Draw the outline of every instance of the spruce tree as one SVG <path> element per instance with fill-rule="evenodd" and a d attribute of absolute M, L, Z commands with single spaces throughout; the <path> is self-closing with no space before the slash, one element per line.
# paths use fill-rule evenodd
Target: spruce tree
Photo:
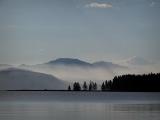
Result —
<path fill-rule="evenodd" d="M 70 84 L 68 87 L 68 91 L 72 91 L 71 90 Z"/>
<path fill-rule="evenodd" d="M 89 86 L 89 91 L 92 91 L 93 90 L 93 86 L 91 80 Z"/>
<path fill-rule="evenodd" d="M 86 81 L 85 81 L 83 85 L 83 89 L 84 91 L 88 90 L 88 87 Z"/>
<path fill-rule="evenodd" d="M 101 90 L 104 91 L 105 91 L 106 88 L 104 82 L 103 82 L 101 86 Z"/>

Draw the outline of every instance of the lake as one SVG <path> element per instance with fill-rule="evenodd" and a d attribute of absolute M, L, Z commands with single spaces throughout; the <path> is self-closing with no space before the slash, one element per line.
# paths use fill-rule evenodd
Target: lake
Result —
<path fill-rule="evenodd" d="M 54 91 L 0 91 L 0 120 L 160 120 L 160 92 L 103 92 L 76 92 Z"/>

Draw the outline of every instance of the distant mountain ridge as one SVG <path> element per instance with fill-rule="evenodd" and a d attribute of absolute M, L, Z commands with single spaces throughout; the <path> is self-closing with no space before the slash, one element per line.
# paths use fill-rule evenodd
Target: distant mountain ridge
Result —
<path fill-rule="evenodd" d="M 90 66 L 91 64 L 87 62 L 77 59 L 71 58 L 61 58 L 54 60 L 50 61 L 47 63 L 45 64 L 56 65 L 72 65 L 85 66 Z"/>
<path fill-rule="evenodd" d="M 126 66 L 122 66 L 122 65 L 115 64 L 111 62 L 99 61 L 100 62 L 96 62 L 92 64 L 96 67 L 109 68 L 114 68 L 112 69 L 117 68 L 125 68 L 123 69 L 128 68 Z"/>
<path fill-rule="evenodd" d="M 6 69 L 14 66 L 7 64 L 0 64 L 0 70 Z"/>
<path fill-rule="evenodd" d="M 60 59 L 53 60 L 46 63 L 45 64 L 54 66 L 55 65 L 73 66 L 78 66 L 85 67 L 89 67 L 93 68 L 97 67 L 101 68 L 100 67 L 108 69 L 106 68 L 117 68 L 115 67 L 119 68 L 117 67 L 122 68 L 128 68 L 111 62 L 100 61 L 92 63 L 86 62 L 78 59 L 70 58 L 58 58 Z"/>
<path fill-rule="evenodd" d="M 125 65 L 146 65 L 151 64 L 153 63 L 140 57 L 134 56 L 126 60 L 116 63 L 104 61 L 97 61 L 93 63 L 88 62 L 75 58 L 59 58 L 54 60 L 50 60 L 50 61 L 45 63 L 32 65 L 22 64 L 18 66 L 21 67 L 21 66 L 24 67 L 40 65 L 62 65 L 71 66 L 69 65 L 74 66 L 85 66 L 94 67 L 92 66 L 101 67 L 113 67 L 111 66 L 118 67 L 122 67 L 126 68 L 127 66 Z M 7 68 L 14 67 L 14 66 L 7 64 L 0 64 L 0 69 L 3 68 Z"/>
<path fill-rule="evenodd" d="M 34 72 L 28 70 L 24 70 L 15 68 L 8 68 L 10 69 L 0 70 L 0 90 L 36 90 L 53 89 L 55 90 L 60 89 L 65 89 L 65 85 L 64 81 L 61 80 L 51 75 L 46 74 L 42 73 Z"/>
<path fill-rule="evenodd" d="M 131 58 L 124 61 L 125 64 L 122 63 L 123 61 L 119 63 L 109 62 L 105 61 L 101 61 L 93 62 L 94 63 L 84 61 L 79 59 L 71 58 L 60 58 L 46 62 L 41 64 L 31 65 L 21 64 L 23 65 L 15 66 L 18 68 L 31 71 L 38 72 L 46 74 L 49 74 L 61 79 L 67 82 L 78 81 L 91 81 L 89 80 L 102 81 L 108 79 L 113 79 L 113 77 L 117 75 L 128 74 L 132 74 L 132 73 L 136 74 L 141 73 L 145 73 L 152 72 L 151 67 L 146 65 L 150 64 L 146 62 L 145 61 L 145 66 L 143 61 L 137 58 L 134 66 L 132 62 L 130 62 L 135 60 L 135 56 Z M 142 62 L 137 62 L 140 60 Z M 139 64 L 141 65 L 136 65 Z"/>
<path fill-rule="evenodd" d="M 126 63 L 125 64 L 131 65 L 135 65 L 138 66 L 136 65 L 140 66 L 153 64 L 153 63 L 141 57 L 134 56 L 122 62 Z"/>

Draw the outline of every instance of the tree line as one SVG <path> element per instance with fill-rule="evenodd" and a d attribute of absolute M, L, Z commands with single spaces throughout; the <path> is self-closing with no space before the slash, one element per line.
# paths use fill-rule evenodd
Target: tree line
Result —
<path fill-rule="evenodd" d="M 160 91 L 160 73 L 151 73 L 147 74 L 144 74 L 140 75 L 130 74 L 118 76 L 116 76 L 112 79 L 114 80 L 105 80 L 100 86 L 100 90 L 103 91 Z M 98 90 L 98 86 L 96 82 L 94 82 L 90 81 L 88 85 L 87 82 L 84 82 L 82 85 L 78 82 L 73 83 L 73 84 L 72 88 L 69 84 L 68 89 L 68 90 L 79 91 L 96 91 Z"/>
<path fill-rule="evenodd" d="M 160 91 L 160 73 L 149 73 L 151 74 L 135 75 L 125 75 L 114 77 L 111 88 L 111 90 L 116 91 Z"/>
<path fill-rule="evenodd" d="M 92 81 L 88 82 L 90 83 L 88 85 L 86 81 L 85 81 L 82 86 L 81 86 L 79 82 L 74 82 L 73 85 L 72 90 L 70 84 L 68 87 L 69 92 L 70 90 L 77 91 L 83 91 L 81 90 L 86 91 L 96 91 L 97 89 L 97 83 Z"/>

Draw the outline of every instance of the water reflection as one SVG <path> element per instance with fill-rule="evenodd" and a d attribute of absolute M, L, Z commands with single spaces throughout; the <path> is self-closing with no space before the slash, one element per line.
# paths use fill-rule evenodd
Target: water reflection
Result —
<path fill-rule="evenodd" d="M 0 92 L 0 120 L 145 120 L 159 120 L 160 116 L 160 93 L 156 93 L 148 92 L 144 93 L 142 92 L 135 93 L 137 92 L 57 92 L 40 92 L 42 91 L 34 92 L 14 92 L 9 91 L 5 92 Z"/>
<path fill-rule="evenodd" d="M 137 112 L 135 111 L 140 112 L 142 112 L 140 111 L 145 112 L 146 111 L 147 112 L 148 111 L 153 112 L 154 110 L 154 112 L 158 111 L 156 112 L 160 111 L 160 104 L 122 104 L 124 105 L 120 104 L 115 104 L 113 108 L 115 112 L 116 111 L 122 111 L 135 112 L 133 111 Z"/>
<path fill-rule="evenodd" d="M 11 102 L 7 103 L 0 103 L 0 120 L 76 120 L 126 120 L 144 120 L 142 119 L 149 120 L 159 120 L 160 116 L 160 104 L 114 104 L 100 103 L 78 102 Z"/>

